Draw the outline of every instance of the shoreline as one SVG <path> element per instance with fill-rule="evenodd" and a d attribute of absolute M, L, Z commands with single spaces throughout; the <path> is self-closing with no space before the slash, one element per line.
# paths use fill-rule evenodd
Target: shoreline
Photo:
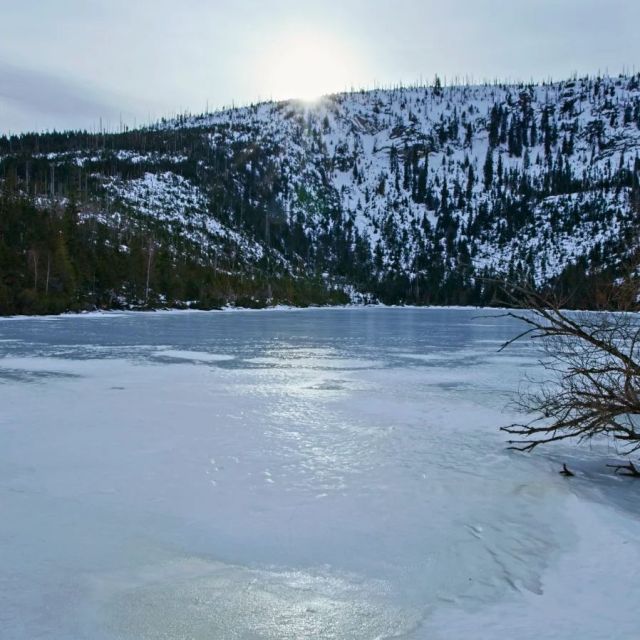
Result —
<path fill-rule="evenodd" d="M 246 312 L 255 313 L 265 312 L 304 311 L 317 311 L 321 310 L 334 311 L 373 310 L 446 310 L 465 311 L 498 310 L 502 308 L 452 305 L 387 305 L 380 303 L 375 304 L 322 305 L 316 306 L 303 306 L 277 305 L 258 308 L 228 306 L 216 309 L 178 308 L 132 309 L 115 309 L 73 312 L 69 311 L 57 314 L 12 315 L 0 316 L 0 321 L 13 320 L 64 318 L 102 318 L 129 315 L 160 314 L 164 315 L 197 313 L 206 314 Z"/>

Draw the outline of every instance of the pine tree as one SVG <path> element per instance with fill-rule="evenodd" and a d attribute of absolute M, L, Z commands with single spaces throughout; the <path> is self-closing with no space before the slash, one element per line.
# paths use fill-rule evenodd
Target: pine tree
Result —
<path fill-rule="evenodd" d="M 493 183 L 493 155 L 491 147 L 487 150 L 487 153 L 484 165 L 484 183 L 486 190 L 490 189 Z"/>
<path fill-rule="evenodd" d="M 634 165 L 632 181 L 632 202 L 636 215 L 640 217 L 640 158 L 636 156 Z"/>
<path fill-rule="evenodd" d="M 473 166 L 469 164 L 467 176 L 466 197 L 467 202 L 470 203 L 472 198 L 473 189 L 475 181 L 475 176 Z"/>
<path fill-rule="evenodd" d="M 499 141 L 500 124 L 502 119 L 502 110 L 500 106 L 495 104 L 491 108 L 489 131 L 489 144 L 490 148 L 494 148 L 498 145 Z"/>
<path fill-rule="evenodd" d="M 441 96 L 442 94 L 442 83 L 440 78 L 436 73 L 434 80 L 433 88 L 433 92 L 435 96 Z"/>
<path fill-rule="evenodd" d="M 420 168 L 418 174 L 416 200 L 416 202 L 420 203 L 424 203 L 426 201 L 427 187 L 428 161 L 428 156 L 425 156 L 424 164 Z"/>

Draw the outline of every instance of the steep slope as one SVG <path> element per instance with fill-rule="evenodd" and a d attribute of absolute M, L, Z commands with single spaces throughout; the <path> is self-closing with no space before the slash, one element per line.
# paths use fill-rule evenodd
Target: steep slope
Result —
<path fill-rule="evenodd" d="M 367 91 L 330 96 L 314 104 L 295 102 L 267 103 L 198 116 L 183 116 L 143 130 L 97 135 L 79 133 L 24 136 L 0 141 L 5 191 L 12 188 L 37 200 L 41 207 L 76 200 L 83 223 L 95 218 L 120 234 L 131 227 L 192 255 L 202 264 L 263 278 L 321 279 L 328 286 L 355 287 L 391 302 L 444 303 L 487 303 L 494 292 L 479 276 L 502 275 L 577 289 L 599 272 L 613 272 L 635 252 L 635 225 L 640 203 L 640 75 L 611 78 L 585 78 L 544 85 L 439 86 Z"/>
<path fill-rule="evenodd" d="M 539 284 L 561 273 L 566 265 L 623 239 L 632 226 L 631 178 L 640 147 L 640 94 L 638 77 L 596 80 L 576 80 L 545 86 L 470 87 L 399 89 L 333 96 L 316 105 L 290 104 L 267 105 L 190 120 L 180 125 L 220 128 L 235 142 L 251 140 L 258 145 L 275 144 L 281 151 L 283 176 L 294 189 L 281 201 L 290 218 L 300 213 L 307 218 L 306 232 L 311 234 L 321 221 L 309 209 L 305 197 L 309 186 L 324 180 L 330 194 L 338 198 L 345 227 L 354 226 L 376 255 L 380 274 L 394 272 L 417 277 L 430 266 L 422 265 L 425 252 L 438 253 L 445 265 L 455 268 L 456 254 L 477 270 L 528 270 Z"/>

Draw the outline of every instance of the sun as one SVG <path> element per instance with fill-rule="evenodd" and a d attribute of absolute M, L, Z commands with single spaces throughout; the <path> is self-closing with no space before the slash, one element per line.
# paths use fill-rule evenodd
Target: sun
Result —
<path fill-rule="evenodd" d="M 326 94 L 338 92 L 349 88 L 357 75 L 355 56 L 350 49 L 334 37 L 321 33 L 307 30 L 286 33 L 275 39 L 272 45 L 263 58 L 260 81 L 270 96 L 276 99 L 296 99 L 312 102 Z"/>

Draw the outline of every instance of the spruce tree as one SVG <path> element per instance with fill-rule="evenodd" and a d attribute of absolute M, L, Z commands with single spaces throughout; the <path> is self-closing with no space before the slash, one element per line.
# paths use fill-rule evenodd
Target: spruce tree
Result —
<path fill-rule="evenodd" d="M 484 181 L 485 189 L 490 189 L 493 183 L 493 176 L 494 172 L 493 165 L 493 156 L 492 149 L 489 147 L 486 157 L 484 165 Z"/>

